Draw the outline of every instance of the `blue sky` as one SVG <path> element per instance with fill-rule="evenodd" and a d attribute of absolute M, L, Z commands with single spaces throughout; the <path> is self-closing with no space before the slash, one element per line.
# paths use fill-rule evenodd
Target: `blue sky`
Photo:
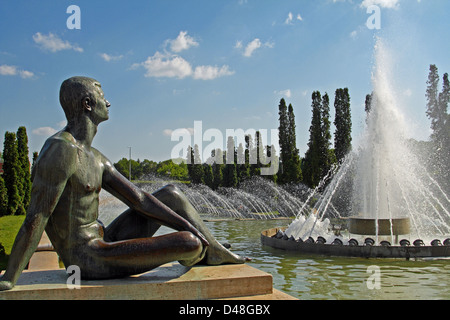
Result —
<path fill-rule="evenodd" d="M 294 107 L 297 127 L 297 144 L 302 156 L 306 152 L 311 118 L 311 95 L 314 90 L 329 94 L 333 103 L 336 88 L 348 87 L 350 91 L 354 138 L 361 133 L 364 121 L 364 97 L 372 91 L 371 76 L 374 60 L 375 36 L 383 38 L 394 62 L 394 89 L 410 123 L 412 136 L 418 139 L 427 139 L 429 135 L 429 121 L 425 115 L 425 91 L 429 65 L 436 64 L 441 76 L 450 70 L 449 12 L 450 0 L 203 0 L 101 1 L 26 1 L 0 0 L 0 143 L 5 131 L 16 131 L 21 124 L 27 126 L 30 151 L 39 151 L 48 136 L 62 128 L 65 119 L 58 98 L 60 83 L 74 75 L 90 76 L 101 82 L 107 98 L 111 102 L 110 120 L 101 124 L 93 144 L 114 162 L 128 155 L 128 147 L 132 147 L 132 157 L 159 161 L 169 159 L 176 142 L 171 141 L 171 131 L 180 128 L 194 128 L 194 121 L 202 121 L 203 131 L 215 127 L 225 135 L 225 129 L 276 129 L 278 125 L 278 103 L 283 96 Z M 380 7 L 381 25 L 379 30 L 370 30 L 365 23 L 371 16 L 366 10 L 371 4 Z M 80 29 L 68 29 L 67 20 L 72 14 L 66 12 L 70 4 L 80 7 Z"/>

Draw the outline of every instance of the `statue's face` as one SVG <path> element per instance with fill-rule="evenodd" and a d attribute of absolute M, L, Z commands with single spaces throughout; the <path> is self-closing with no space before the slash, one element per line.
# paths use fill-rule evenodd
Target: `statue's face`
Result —
<path fill-rule="evenodd" d="M 105 121 L 109 119 L 109 113 L 108 108 L 110 107 L 110 103 L 105 99 L 104 93 L 99 83 L 95 83 L 94 88 L 95 86 L 94 93 L 95 105 L 92 109 L 94 120 L 95 118 L 97 123 L 99 123 Z"/>

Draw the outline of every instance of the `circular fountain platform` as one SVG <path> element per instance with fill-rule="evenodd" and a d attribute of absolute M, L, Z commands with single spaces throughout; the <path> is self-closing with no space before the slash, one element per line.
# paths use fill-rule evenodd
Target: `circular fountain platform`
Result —
<path fill-rule="evenodd" d="M 337 241 L 329 244 L 318 241 L 305 241 L 297 239 L 287 238 L 287 236 L 280 237 L 279 235 L 283 233 L 286 228 L 275 228 L 266 230 L 261 233 L 261 241 L 263 245 L 278 249 L 306 254 L 313 254 L 331 256 L 358 257 L 373 258 L 402 258 L 406 259 L 423 258 L 437 258 L 450 257 L 450 240 L 448 239 L 441 244 L 428 246 L 422 245 L 407 245 L 401 246 L 381 245 L 371 245 L 366 243 L 360 244 L 355 243 L 344 244 Z"/>
<path fill-rule="evenodd" d="M 410 234 L 410 219 L 408 218 L 379 219 L 379 220 L 356 217 L 349 217 L 349 230 L 350 234 L 365 235 L 393 236 Z"/>

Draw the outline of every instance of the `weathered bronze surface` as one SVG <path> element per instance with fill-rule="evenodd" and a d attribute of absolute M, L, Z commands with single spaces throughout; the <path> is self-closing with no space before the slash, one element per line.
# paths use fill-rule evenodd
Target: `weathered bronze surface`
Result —
<path fill-rule="evenodd" d="M 196 211 L 181 191 L 171 184 L 152 194 L 146 193 L 134 185 L 119 173 L 108 159 L 91 145 L 99 124 L 109 118 L 110 103 L 106 100 L 100 83 L 94 79 L 83 77 L 73 77 L 63 82 L 60 92 L 60 101 L 67 118 L 67 126 L 46 141 L 35 164 L 32 174 L 33 182 L 31 202 L 24 222 L 16 238 L 5 274 L 0 279 L 0 291 L 12 289 L 37 247 L 44 229 L 65 266 L 75 265 L 80 266 L 82 279 L 108 279 L 142 273 L 172 261 L 178 261 L 184 265 L 190 266 L 200 263 L 211 265 L 245 263 L 248 259 L 237 255 L 222 246 L 210 232 Z M 129 208 L 105 228 L 98 219 L 99 195 L 102 188 L 124 202 Z M 155 233 L 163 224 L 177 231 L 171 234 L 154 237 Z"/>

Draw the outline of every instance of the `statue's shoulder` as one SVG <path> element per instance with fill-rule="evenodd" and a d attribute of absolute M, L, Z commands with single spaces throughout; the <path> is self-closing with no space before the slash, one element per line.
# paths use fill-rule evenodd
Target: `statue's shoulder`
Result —
<path fill-rule="evenodd" d="M 109 166 L 113 164 L 112 163 L 103 153 L 98 150 L 94 148 L 91 149 L 97 159 L 99 159 L 103 165 Z"/>
<path fill-rule="evenodd" d="M 61 131 L 47 139 L 41 151 L 39 156 L 40 160 L 45 160 L 45 162 L 49 164 L 65 162 L 67 165 L 67 161 L 71 158 L 76 157 L 78 148 L 75 140 L 71 135 L 66 132 Z"/>

